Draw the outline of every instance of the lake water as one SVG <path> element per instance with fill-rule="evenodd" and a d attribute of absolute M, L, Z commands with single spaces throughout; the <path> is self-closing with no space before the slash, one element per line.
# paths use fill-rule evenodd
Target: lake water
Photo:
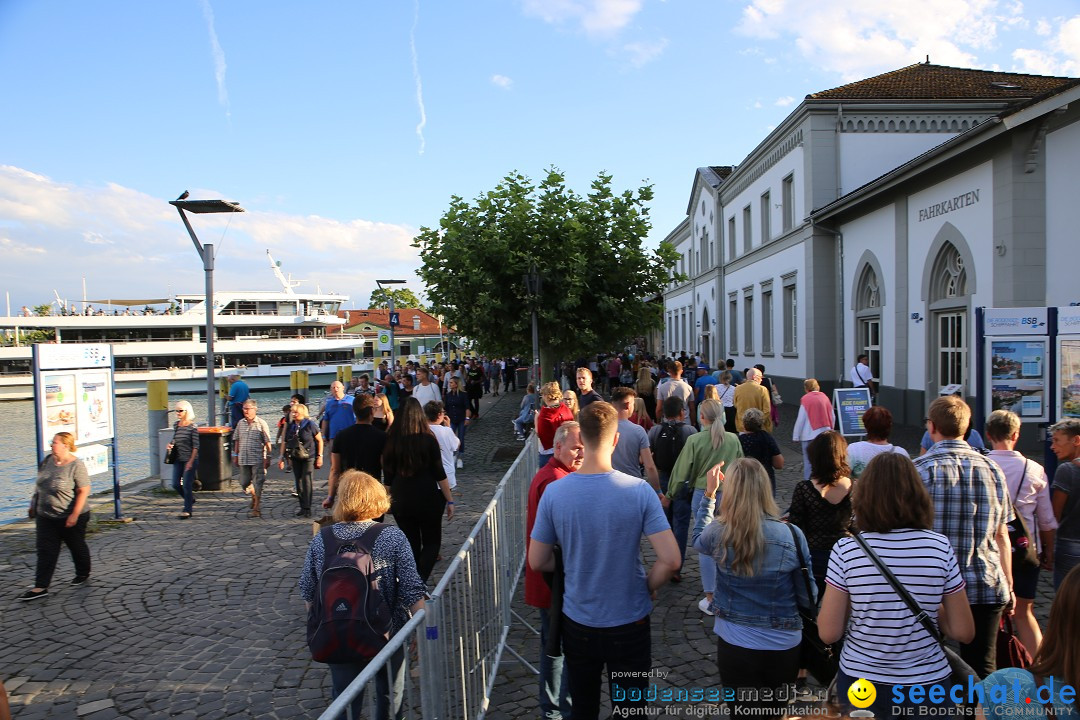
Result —
<path fill-rule="evenodd" d="M 0 525 L 26 516 L 26 509 L 33 492 L 37 469 L 33 401 L 2 402 L 0 409 L 5 410 L 0 428 Z M 146 397 L 118 397 L 116 401 L 117 450 L 121 485 L 157 474 L 158 461 L 155 457 L 152 470 L 148 441 L 148 414 Z M 253 393 L 259 404 L 259 414 L 275 433 L 282 406 L 288 402 L 291 391 Z M 170 409 L 176 400 L 185 399 L 190 401 L 201 424 L 205 419 L 206 405 L 205 396 L 191 395 L 170 395 Z M 90 477 L 93 493 L 112 488 L 112 468 L 108 472 Z M 320 391 L 318 397 L 312 396 L 311 400 L 322 400 Z"/>

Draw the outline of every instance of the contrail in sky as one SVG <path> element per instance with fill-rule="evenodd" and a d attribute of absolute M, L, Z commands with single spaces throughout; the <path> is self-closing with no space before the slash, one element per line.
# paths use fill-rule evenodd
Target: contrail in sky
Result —
<path fill-rule="evenodd" d="M 410 32 L 410 48 L 411 52 L 413 73 L 416 87 L 416 95 L 420 116 L 420 120 L 416 127 L 416 133 L 420 140 L 419 155 L 424 154 L 425 144 L 423 130 L 426 125 L 426 115 L 422 92 L 422 80 L 419 72 L 418 61 L 415 42 L 415 32 L 419 18 L 419 0 L 414 0 L 414 17 L 412 26 Z"/>
<path fill-rule="evenodd" d="M 217 86 L 219 102 L 225 110 L 227 119 L 231 119 L 227 89 L 225 84 L 226 66 L 225 56 L 221 47 L 215 30 L 213 10 L 208 0 L 202 0 L 203 14 L 207 24 L 215 68 L 215 75 Z"/>

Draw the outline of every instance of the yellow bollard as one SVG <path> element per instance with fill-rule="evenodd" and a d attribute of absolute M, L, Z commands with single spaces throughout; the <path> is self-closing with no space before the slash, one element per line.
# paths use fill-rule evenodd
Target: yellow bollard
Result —
<path fill-rule="evenodd" d="M 352 379 L 353 369 L 351 365 L 345 365 L 340 368 L 342 372 L 342 381 L 347 389 L 350 384 Z"/>
<path fill-rule="evenodd" d="M 309 371 L 305 370 L 297 370 L 297 392 L 304 394 L 306 399 L 309 389 Z"/>
<path fill-rule="evenodd" d="M 155 476 L 161 474 L 160 461 L 164 451 L 164 446 L 159 443 L 161 433 L 160 431 L 169 427 L 168 388 L 168 380 L 153 380 L 147 382 L 148 424 L 149 453 L 150 461 L 150 475 Z M 162 485 L 165 485 L 166 479 L 162 476 Z"/>

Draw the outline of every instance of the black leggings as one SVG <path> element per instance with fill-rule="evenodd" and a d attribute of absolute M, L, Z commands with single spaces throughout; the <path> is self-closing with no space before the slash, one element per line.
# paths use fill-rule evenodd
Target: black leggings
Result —
<path fill-rule="evenodd" d="M 725 689 L 733 688 L 737 699 L 728 702 L 730 717 L 775 718 L 782 718 L 787 709 L 787 701 L 761 699 L 758 695 L 764 687 L 774 690 L 795 683 L 798 674 L 800 651 L 799 646 L 786 650 L 754 650 L 733 645 L 718 637 L 718 656 L 717 661 L 721 683 Z M 739 689 L 744 689 L 744 694 L 740 700 Z"/>
<path fill-rule="evenodd" d="M 392 513 L 398 526 L 406 536 L 410 544 L 419 575 L 426 583 L 436 564 L 441 546 L 442 517 L 445 502 L 440 493 L 438 505 L 419 512 L 405 512 L 400 510 Z"/>
<path fill-rule="evenodd" d="M 69 528 L 65 526 L 66 518 L 49 518 L 37 516 L 36 525 L 37 566 L 35 584 L 37 588 L 48 588 L 50 584 L 60 553 L 61 543 L 68 545 L 74 564 L 76 576 L 89 576 L 91 572 L 91 558 L 85 535 L 90 513 L 85 512 L 80 515 L 76 524 Z"/>

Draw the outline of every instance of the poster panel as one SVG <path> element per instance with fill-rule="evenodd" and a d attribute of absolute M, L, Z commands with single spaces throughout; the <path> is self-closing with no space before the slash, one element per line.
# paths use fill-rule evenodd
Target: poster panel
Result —
<path fill-rule="evenodd" d="M 1029 337 L 993 338 L 988 340 L 990 348 L 989 354 L 990 412 L 1001 409 L 1013 411 L 1024 422 L 1046 422 L 1048 418 L 1047 378 L 1049 370 L 1047 339 Z"/>
<path fill-rule="evenodd" d="M 1060 394 L 1059 401 L 1059 419 L 1072 418 L 1080 418 L 1080 336 L 1059 338 L 1058 351 L 1058 372 L 1057 383 Z"/>
<path fill-rule="evenodd" d="M 865 428 L 862 421 L 862 414 L 871 407 L 871 400 L 869 388 L 864 387 L 856 388 L 838 388 L 833 391 L 833 403 L 839 423 L 839 432 L 845 436 L 860 436 L 865 434 Z"/>

